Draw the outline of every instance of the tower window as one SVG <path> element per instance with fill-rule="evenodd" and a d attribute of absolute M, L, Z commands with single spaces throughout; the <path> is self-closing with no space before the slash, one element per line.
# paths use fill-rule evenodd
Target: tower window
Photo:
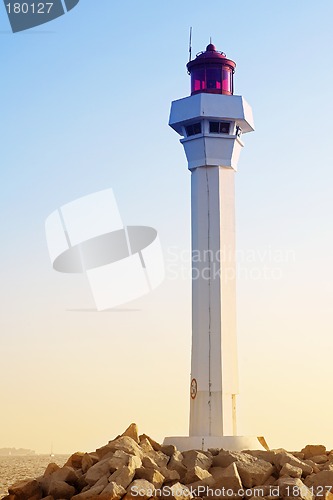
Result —
<path fill-rule="evenodd" d="M 209 122 L 210 132 L 210 133 L 221 134 L 229 134 L 230 132 L 230 130 L 231 122 Z"/>
<path fill-rule="evenodd" d="M 201 122 L 196 122 L 198 123 L 194 123 L 185 127 L 187 137 L 199 134 L 201 133 Z"/>

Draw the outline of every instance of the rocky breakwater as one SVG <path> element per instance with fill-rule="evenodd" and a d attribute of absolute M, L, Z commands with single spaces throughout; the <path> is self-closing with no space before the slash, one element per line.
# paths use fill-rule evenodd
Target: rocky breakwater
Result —
<path fill-rule="evenodd" d="M 172 445 L 162 446 L 145 434 L 139 436 L 136 425 L 132 424 L 125 432 L 104 446 L 91 453 L 74 453 L 63 467 L 50 463 L 41 477 L 20 482 L 9 488 L 9 494 L 2 500 L 67 500 L 136 500 L 163 499 L 188 500 L 196 497 L 203 500 L 222 498 L 236 500 L 262 498 L 270 500 L 296 498 L 307 500 L 333 500 L 333 451 L 329 452 L 322 445 L 308 445 L 300 452 L 289 453 L 283 449 L 234 452 L 221 449 L 179 451 Z"/>

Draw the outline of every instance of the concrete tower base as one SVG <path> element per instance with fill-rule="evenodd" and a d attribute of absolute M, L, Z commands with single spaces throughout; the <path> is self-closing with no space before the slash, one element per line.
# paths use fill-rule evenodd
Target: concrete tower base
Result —
<path fill-rule="evenodd" d="M 183 451 L 194 449 L 197 450 L 206 450 L 210 448 L 221 448 L 232 451 L 255 450 L 269 449 L 263 437 L 245 436 L 191 436 L 189 437 L 166 437 L 163 442 L 163 445 L 172 445 L 176 446 L 178 450 Z"/>

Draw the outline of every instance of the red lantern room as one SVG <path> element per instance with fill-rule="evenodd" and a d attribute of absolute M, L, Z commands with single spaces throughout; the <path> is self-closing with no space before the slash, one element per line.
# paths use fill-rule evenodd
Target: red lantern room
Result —
<path fill-rule="evenodd" d="M 187 65 L 188 70 L 191 76 L 191 95 L 199 93 L 209 93 L 231 95 L 233 94 L 233 76 L 236 65 L 232 60 L 226 58 L 226 55 L 222 52 L 217 51 L 214 45 L 210 43 L 206 48 L 206 51 L 198 54 L 194 60 L 190 61 Z"/>

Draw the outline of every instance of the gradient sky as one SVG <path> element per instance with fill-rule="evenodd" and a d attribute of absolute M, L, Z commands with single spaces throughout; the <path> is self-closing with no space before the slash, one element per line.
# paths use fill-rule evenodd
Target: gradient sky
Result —
<path fill-rule="evenodd" d="M 322 443 L 332 449 L 333 268 L 332 264 L 333 164 L 331 149 L 333 12 L 332 0 L 300 0 L 273 2 L 262 0 L 205 3 L 195 0 L 141 1 L 81 0 L 76 8 L 53 22 L 33 30 L 12 35 L 4 6 L 0 5 L 1 125 L 1 202 L 0 446 L 27 447 L 42 452 L 65 452 L 93 450 L 124 430 L 131 421 L 137 422 L 141 430 L 160 440 L 166 435 L 188 435 L 191 324 L 190 279 L 190 176 L 178 135 L 167 126 L 170 102 L 189 94 L 189 80 L 186 70 L 189 26 L 193 26 L 193 54 L 205 49 L 210 36 L 217 47 L 237 62 L 235 88 L 252 106 L 257 132 L 245 136 L 236 185 L 238 267 L 238 332 L 241 394 L 238 399 L 238 433 L 264 436 L 270 446 L 298 449 L 308 443 Z M 56 208 L 79 197 L 111 186 L 126 224 L 150 225 L 158 229 L 166 259 L 168 277 L 156 291 L 117 310 L 100 313 L 83 310 L 94 306 L 83 276 L 57 274 L 50 265 L 44 233 L 45 218 Z M 175 267 L 171 260 L 174 252 L 179 256 Z"/>

